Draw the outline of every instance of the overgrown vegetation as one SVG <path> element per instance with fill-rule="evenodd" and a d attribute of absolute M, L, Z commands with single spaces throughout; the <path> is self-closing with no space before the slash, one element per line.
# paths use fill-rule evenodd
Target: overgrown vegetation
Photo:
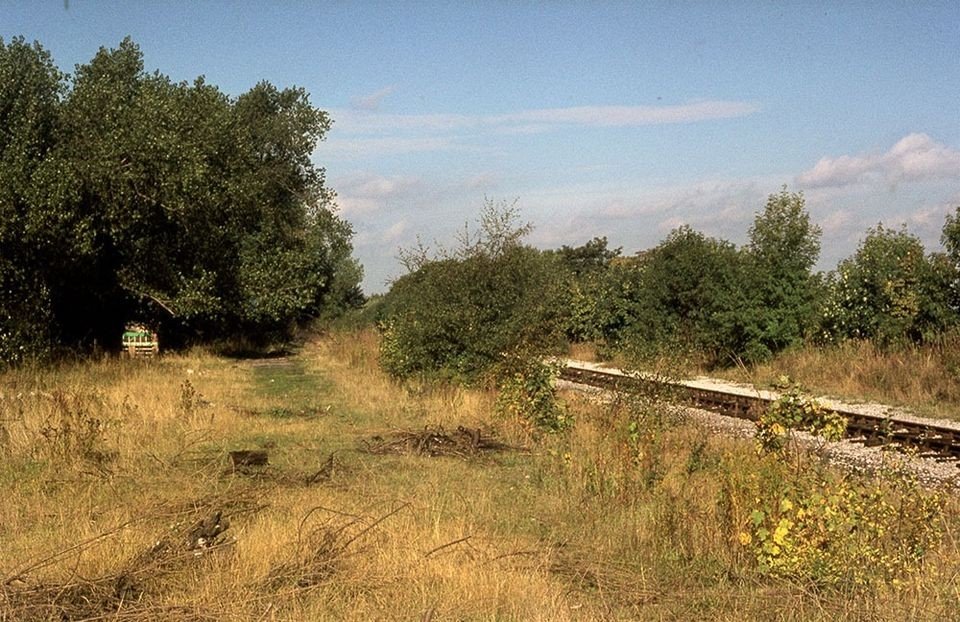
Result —
<path fill-rule="evenodd" d="M 758 488 L 764 492 L 752 514 L 749 528 L 741 533 L 741 542 L 754 553 L 760 572 L 814 586 L 819 589 L 846 592 L 864 592 L 879 586 L 902 587 L 911 575 L 918 573 L 927 557 L 936 550 L 943 536 L 943 527 L 938 518 L 946 501 L 941 494 L 924 490 L 908 477 L 892 473 L 881 479 L 863 481 L 856 478 L 839 478 L 823 471 L 798 469 L 787 481 L 779 483 L 779 495 L 769 489 L 774 482 L 760 482 Z"/>
<path fill-rule="evenodd" d="M 905 230 L 891 230 L 879 225 L 869 231 L 854 256 L 841 262 L 836 271 L 831 274 L 825 288 L 821 322 L 823 338 L 834 342 L 846 339 L 868 339 L 881 346 L 931 342 L 948 327 L 956 324 L 958 310 L 951 299 L 958 280 L 958 265 L 943 255 L 926 255 L 921 242 Z M 950 220 L 944 230 L 946 240 Z"/>
<path fill-rule="evenodd" d="M 811 272 L 819 254 L 819 228 L 810 222 L 802 196 L 785 190 L 770 196 L 764 210 L 758 213 L 749 233 L 749 243 L 741 249 L 726 241 L 710 238 L 685 225 L 673 230 L 661 244 L 632 258 L 612 257 L 604 266 L 587 274 L 571 273 L 571 323 L 568 332 L 572 337 L 598 341 L 610 353 L 622 350 L 643 351 L 652 357 L 665 352 L 690 352 L 712 365 L 731 365 L 740 361 L 755 362 L 768 359 L 772 354 L 802 344 L 816 324 L 817 277 Z M 580 249 L 581 254 L 592 247 L 595 253 L 605 249 L 605 240 L 596 240 Z"/>
<path fill-rule="evenodd" d="M 373 332 L 332 333 L 290 357 L 253 360 L 222 359 L 196 351 L 149 362 L 105 360 L 41 369 L 22 367 L 0 375 L 0 489 L 6 502 L 0 508 L 0 618 L 15 620 L 210 620 L 526 619 L 939 620 L 954 614 L 960 558 L 953 535 L 960 526 L 960 510 L 953 496 L 921 488 L 907 479 L 845 475 L 822 465 L 815 455 L 797 452 L 788 460 L 757 453 L 751 441 L 725 438 L 681 421 L 657 392 L 611 400 L 573 394 L 555 395 L 572 421 L 562 433 L 531 436 L 528 421 L 496 414 L 494 391 L 410 380 L 402 386 L 380 371 L 378 337 Z M 266 463 L 238 468 L 228 456 L 242 450 L 268 453 Z M 276 417 L 274 408 L 315 408 L 311 417 Z"/>
<path fill-rule="evenodd" d="M 806 212 L 803 195 L 783 189 L 770 197 L 749 230 L 749 242 L 740 248 L 681 225 L 657 246 L 628 258 L 599 237 L 581 246 L 541 252 L 522 244 L 531 226 L 520 221 L 517 203 L 486 201 L 476 235 L 467 226 L 454 247 L 432 253 L 422 246 L 400 252 L 408 271 L 362 317 L 381 325 L 384 369 L 397 378 L 440 378 L 471 383 L 493 378 L 519 404 L 514 370 L 557 351 L 560 342 L 594 344 L 602 357 L 637 360 L 649 368 L 667 360 L 691 370 L 707 370 L 765 383 L 786 372 L 826 391 L 861 368 L 863 361 L 845 358 L 850 351 L 876 349 L 878 361 L 917 360 L 919 375 L 879 369 L 864 373 L 838 393 L 851 398 L 884 397 L 884 383 L 897 387 L 908 378 L 930 385 L 924 396 L 894 400 L 935 405 L 939 398 L 960 394 L 960 378 L 952 347 L 960 318 L 960 208 L 946 219 L 942 239 L 946 252 L 927 254 L 919 240 L 904 229 L 872 228 L 854 255 L 827 274 L 812 272 L 820 249 L 820 230 Z M 818 374 L 814 364 L 798 371 L 792 362 L 805 358 L 844 368 Z M 539 399 L 533 389 L 524 399 L 530 406 Z M 764 365 L 779 356 L 772 368 Z"/>
<path fill-rule="evenodd" d="M 516 356 L 537 356 L 561 345 L 562 290 L 556 276 L 555 264 L 549 255 L 521 243 L 531 226 L 519 222 L 519 213 L 515 204 L 487 201 L 481 214 L 476 233 L 466 226 L 454 249 L 441 249 L 431 256 L 425 248 L 406 251 L 402 258 L 411 271 L 393 284 L 381 310 L 382 360 L 386 370 L 400 379 L 423 375 L 475 382 Z"/>
<path fill-rule="evenodd" d="M 762 451 L 782 454 L 788 448 L 793 430 L 800 430 L 820 436 L 827 440 L 834 441 L 842 439 L 848 423 L 842 416 L 824 409 L 818 401 L 804 392 L 801 387 L 784 377 L 778 388 L 783 392 L 758 419 L 756 436 L 758 448 Z"/>
<path fill-rule="evenodd" d="M 310 155 L 331 126 L 329 116 L 311 105 L 303 88 L 279 89 L 265 81 L 233 99 L 198 77 L 193 83 L 171 81 L 165 74 L 146 72 L 141 51 L 129 38 L 113 49 L 103 48 L 70 76 L 62 74 L 45 48 L 19 39 L 0 43 L 0 243 L 0 366 L 42 356 L 57 348 L 116 347 L 125 322 L 136 320 L 161 328 L 167 345 L 190 338 L 207 340 L 240 334 L 268 339 L 283 336 L 294 323 L 337 311 L 359 301 L 360 268 L 351 256 L 351 227 L 334 213 L 334 195 L 324 184 L 324 171 L 313 164 Z"/>

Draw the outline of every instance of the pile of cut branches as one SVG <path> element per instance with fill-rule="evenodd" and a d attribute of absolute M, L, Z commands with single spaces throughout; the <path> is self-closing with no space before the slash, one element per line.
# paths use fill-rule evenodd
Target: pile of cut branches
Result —
<path fill-rule="evenodd" d="M 460 426 L 454 431 L 447 433 L 442 426 L 429 427 L 416 431 L 402 430 L 396 431 L 385 437 L 378 435 L 362 442 L 362 447 L 365 452 L 379 455 L 390 454 L 466 457 L 476 456 L 482 452 L 512 450 L 518 449 L 482 433 L 480 429 L 473 429 Z"/>

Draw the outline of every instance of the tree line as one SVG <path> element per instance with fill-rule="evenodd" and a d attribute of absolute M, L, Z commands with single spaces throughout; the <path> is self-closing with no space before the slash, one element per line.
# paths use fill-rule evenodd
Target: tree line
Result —
<path fill-rule="evenodd" d="M 77 66 L 71 76 L 61 72 L 43 46 L 17 38 L 6 43 L 0 38 L 0 365 L 63 350 L 116 343 L 126 321 L 137 320 L 161 328 L 168 338 L 209 340 L 238 335 L 280 336 L 297 323 L 359 303 L 361 268 L 352 256 L 351 227 L 335 213 L 334 193 L 325 186 L 324 171 L 309 158 L 332 124 L 328 115 L 312 106 L 303 88 L 278 88 L 264 81 L 238 97 L 230 97 L 200 77 L 191 82 L 175 82 L 159 72 L 146 73 L 141 49 L 128 38 L 113 49 L 101 48 L 90 62 Z"/>
<path fill-rule="evenodd" d="M 905 230 L 878 225 L 867 232 L 855 253 L 829 272 L 816 272 L 821 232 L 808 214 L 802 194 L 784 189 L 770 196 L 748 231 L 748 242 L 740 247 L 681 225 L 654 248 L 629 256 L 609 247 L 606 238 L 596 238 L 581 246 L 542 251 L 523 243 L 531 225 L 521 222 L 516 204 L 486 202 L 473 237 L 467 228 L 455 248 L 431 253 L 421 247 L 401 254 L 409 272 L 395 281 L 374 312 L 383 331 L 382 363 L 394 376 L 439 375 L 473 381 L 494 370 L 510 368 L 517 356 L 561 351 L 565 342 L 592 341 L 608 354 L 627 352 L 637 357 L 684 353 L 714 367 L 761 362 L 784 350 L 808 344 L 825 345 L 852 339 L 868 339 L 883 347 L 931 341 L 960 324 L 960 207 L 946 218 L 941 239 L 946 252 L 927 253 L 919 239 Z"/>

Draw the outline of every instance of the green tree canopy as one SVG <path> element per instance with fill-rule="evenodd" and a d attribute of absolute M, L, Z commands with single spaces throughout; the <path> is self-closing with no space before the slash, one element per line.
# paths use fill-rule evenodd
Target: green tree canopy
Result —
<path fill-rule="evenodd" d="M 19 39 L 0 49 L 0 115 L 8 122 L 0 136 L 0 180 L 11 180 L 0 189 L 0 235 L 18 242 L 3 245 L 0 260 L 4 284 L 33 292 L 49 311 L 49 336 L 66 345 L 117 341 L 124 322 L 136 318 L 165 328 L 168 335 L 282 334 L 293 323 L 357 300 L 360 269 L 351 256 L 351 227 L 336 215 L 332 192 L 325 186 L 324 171 L 312 164 L 311 153 L 330 128 L 330 117 L 310 105 L 306 92 L 298 88 L 279 89 L 264 81 L 237 98 L 230 98 L 200 77 L 190 84 L 145 71 L 140 49 L 128 37 L 115 49 L 102 48 L 67 81 L 39 45 L 28 46 Z M 3 309 L 6 324 L 26 326 L 21 310 Z M 24 345 L 41 337 L 17 337 Z"/>
<path fill-rule="evenodd" d="M 39 355 L 48 350 L 51 343 L 51 295 L 43 273 L 49 249 L 58 237 L 56 228 L 36 218 L 36 213 L 42 209 L 44 194 L 41 170 L 53 147 L 58 129 L 64 77 L 54 64 L 50 55 L 37 44 L 29 45 L 21 37 L 6 43 L 0 38 L 0 364 Z"/>
<path fill-rule="evenodd" d="M 812 270 L 819 256 L 821 229 L 811 223 L 802 194 L 789 192 L 785 186 L 780 193 L 769 196 L 764 211 L 757 214 L 749 233 L 749 241 L 745 248 L 749 269 L 744 285 L 748 294 L 750 318 L 754 325 L 748 331 L 752 336 L 745 349 L 751 359 L 761 359 L 785 348 L 800 344 L 811 329 L 815 317 L 816 283 Z"/>
<path fill-rule="evenodd" d="M 880 226 L 870 229 L 854 255 L 842 261 L 828 281 L 828 290 L 821 321 L 825 337 L 835 340 L 851 338 L 872 339 L 883 345 L 908 341 L 922 341 L 940 332 L 956 320 L 948 305 L 949 279 L 948 264 L 926 256 L 921 240 L 904 229 L 894 230 Z"/>

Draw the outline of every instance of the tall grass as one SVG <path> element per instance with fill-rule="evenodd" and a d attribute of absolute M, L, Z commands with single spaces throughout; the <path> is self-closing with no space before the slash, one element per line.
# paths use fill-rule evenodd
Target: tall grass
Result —
<path fill-rule="evenodd" d="M 750 443 L 717 437 L 679 422 L 654 399 L 599 402 L 573 394 L 565 396 L 577 422 L 570 432 L 531 439 L 524 428 L 494 416 L 494 392 L 392 380 L 378 371 L 376 334 L 360 331 L 320 337 L 289 358 L 254 360 L 221 358 L 198 351 L 147 363 L 111 360 L 44 369 L 20 369 L 0 376 L 0 450 L 5 458 L 0 465 L 0 620 L 66 619 L 179 620 L 606 620 L 639 619 L 791 620 L 930 619 L 954 611 L 960 573 L 955 536 L 960 514 L 953 500 L 945 502 L 938 524 L 943 535 L 919 568 L 896 585 L 884 580 L 853 593 L 761 572 L 752 549 L 740 541 L 760 498 L 777 498 L 794 469 L 755 454 Z M 368 453 L 364 440 L 428 428 L 478 427 L 514 448 L 471 458 Z M 229 520 L 229 528 L 199 549 L 185 548 L 194 527 L 218 515 Z M 238 448 L 269 452 L 268 466 L 237 467 L 228 454 Z"/>
<path fill-rule="evenodd" d="M 952 418 L 960 418 L 960 332 L 951 332 L 930 343 L 881 349 L 869 341 L 849 341 L 835 346 L 817 347 L 810 346 L 781 354 L 770 362 L 751 368 L 732 369 L 718 374 L 732 379 L 766 385 L 773 383 L 778 376 L 785 374 L 816 392 L 851 400 L 864 400 L 911 407 L 927 414 Z"/>

